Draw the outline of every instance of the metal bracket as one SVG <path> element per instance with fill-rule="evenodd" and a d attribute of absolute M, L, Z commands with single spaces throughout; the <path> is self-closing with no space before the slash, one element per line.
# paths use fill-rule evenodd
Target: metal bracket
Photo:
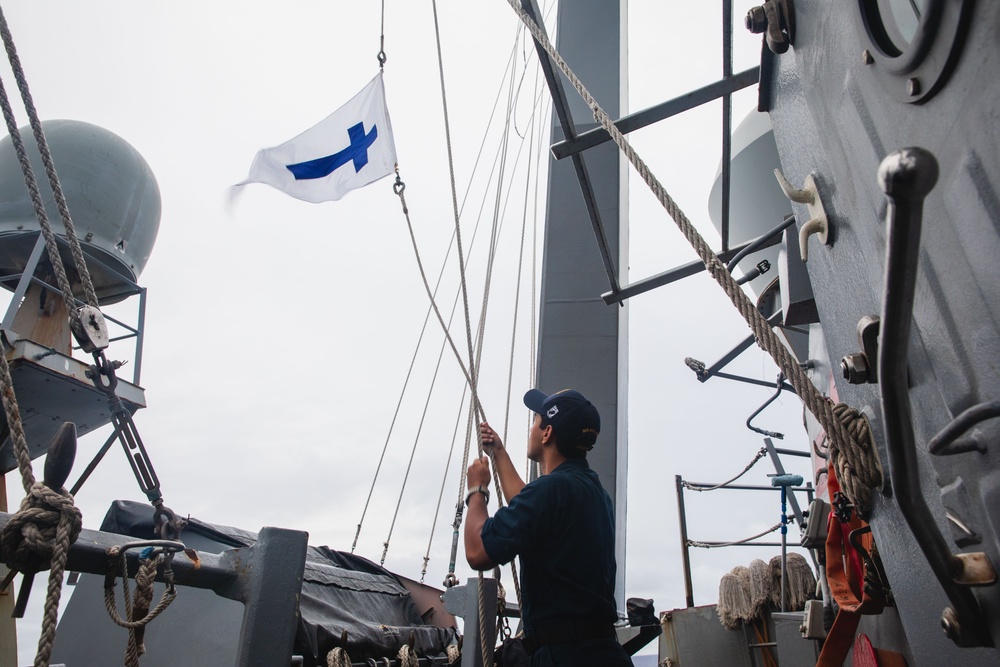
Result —
<path fill-rule="evenodd" d="M 829 244 L 829 223 L 818 189 L 812 175 L 807 175 L 802 189 L 796 189 L 785 179 L 780 170 L 774 169 L 775 176 L 785 196 L 792 202 L 806 204 L 810 218 L 799 230 L 799 237 L 800 253 L 804 263 L 808 258 L 808 237 L 815 234 L 824 245 Z"/>
<path fill-rule="evenodd" d="M 862 318 L 859 322 L 857 328 L 858 340 L 863 352 L 854 353 L 843 357 L 841 361 L 841 369 L 845 380 L 852 384 L 878 384 L 878 339 L 880 328 L 880 317 L 870 315 Z"/>
<path fill-rule="evenodd" d="M 982 586 L 994 584 L 997 579 L 995 570 L 984 552 L 956 553 L 957 558 L 962 564 L 962 570 L 952 579 L 958 584 L 970 586 Z"/>
<path fill-rule="evenodd" d="M 447 611 L 464 619 L 465 625 L 464 646 L 469 649 L 462 652 L 462 667 L 476 667 L 484 664 L 482 648 L 483 643 L 491 647 L 496 644 L 496 615 L 498 591 L 497 580 L 492 578 L 474 579 L 469 578 L 465 585 L 457 586 L 447 589 L 442 597 Z M 483 595 L 487 618 L 483 628 L 479 623 L 480 595 Z M 485 635 L 484 643 L 481 635 Z"/>
<path fill-rule="evenodd" d="M 795 26 L 794 8 L 791 0 L 768 0 L 761 6 L 757 6 L 750 9 L 745 18 L 745 27 L 753 34 L 765 33 L 765 38 L 769 49 L 776 54 L 785 53 L 794 42 Z"/>

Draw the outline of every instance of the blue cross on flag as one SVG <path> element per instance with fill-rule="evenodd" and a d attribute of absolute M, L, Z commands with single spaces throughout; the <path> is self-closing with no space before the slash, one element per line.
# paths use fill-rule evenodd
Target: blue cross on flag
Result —
<path fill-rule="evenodd" d="M 381 71 L 363 90 L 343 106 L 318 124 L 279 146 L 260 150 L 255 157 L 248 178 L 238 185 L 257 182 L 268 184 L 296 198 L 314 203 L 338 200 L 351 190 L 362 187 L 393 173 L 396 163 L 396 154 L 385 100 L 383 80 Z"/>

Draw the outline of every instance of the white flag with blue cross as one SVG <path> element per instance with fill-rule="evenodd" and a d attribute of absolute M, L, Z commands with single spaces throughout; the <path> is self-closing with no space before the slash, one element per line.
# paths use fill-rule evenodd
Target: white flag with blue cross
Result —
<path fill-rule="evenodd" d="M 360 93 L 320 123 L 281 145 L 260 150 L 253 161 L 249 175 L 240 185 L 251 183 L 266 183 L 298 199 L 314 203 L 339 200 L 349 191 L 362 187 L 393 173 L 396 163 L 396 153 L 385 98 L 381 71 Z"/>

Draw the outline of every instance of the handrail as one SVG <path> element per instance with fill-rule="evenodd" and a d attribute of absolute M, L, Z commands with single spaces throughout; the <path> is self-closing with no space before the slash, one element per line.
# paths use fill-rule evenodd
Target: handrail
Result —
<path fill-rule="evenodd" d="M 907 365 L 924 199 L 936 183 L 939 171 L 936 159 L 930 152 L 920 148 L 906 148 L 890 154 L 882 162 L 878 171 L 878 182 L 888 199 L 886 218 L 886 261 L 881 322 L 879 370 L 883 419 L 892 485 L 901 512 L 952 606 L 944 611 L 942 622 L 949 637 L 961 646 L 992 645 L 978 602 L 971 590 L 955 581 L 964 569 L 963 560 L 953 554 L 941 533 L 921 492 L 908 383 Z"/>

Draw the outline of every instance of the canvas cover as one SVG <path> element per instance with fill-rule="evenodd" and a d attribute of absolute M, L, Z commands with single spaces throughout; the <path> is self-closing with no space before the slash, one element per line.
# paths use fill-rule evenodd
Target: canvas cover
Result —
<path fill-rule="evenodd" d="M 326 665 L 326 653 L 339 644 L 346 630 L 348 652 L 353 662 L 396 656 L 400 647 L 413 636 L 415 649 L 420 656 L 445 656 L 445 646 L 456 641 L 456 629 L 426 624 L 402 580 L 383 568 L 359 556 L 322 547 L 308 547 L 300 600 L 300 615 L 295 642 L 294 654 L 303 656 L 303 665 Z M 181 587 L 174 603 L 148 626 L 145 641 L 147 652 L 141 661 L 144 667 L 186 664 L 235 664 L 244 605 L 204 590 Z M 52 662 L 82 667 L 121 663 L 128 635 L 109 619 L 103 603 L 103 576 L 82 575 L 60 623 Z M 218 553 L 231 549 L 253 545 L 257 534 L 237 528 L 215 525 L 192 517 L 181 538 L 187 546 L 203 552 Z M 153 540 L 152 506 L 132 501 L 115 501 L 106 516 L 100 531 Z M 154 603 L 163 593 L 163 584 L 156 584 Z M 120 588 L 118 598 L 119 612 L 124 614 Z"/>

